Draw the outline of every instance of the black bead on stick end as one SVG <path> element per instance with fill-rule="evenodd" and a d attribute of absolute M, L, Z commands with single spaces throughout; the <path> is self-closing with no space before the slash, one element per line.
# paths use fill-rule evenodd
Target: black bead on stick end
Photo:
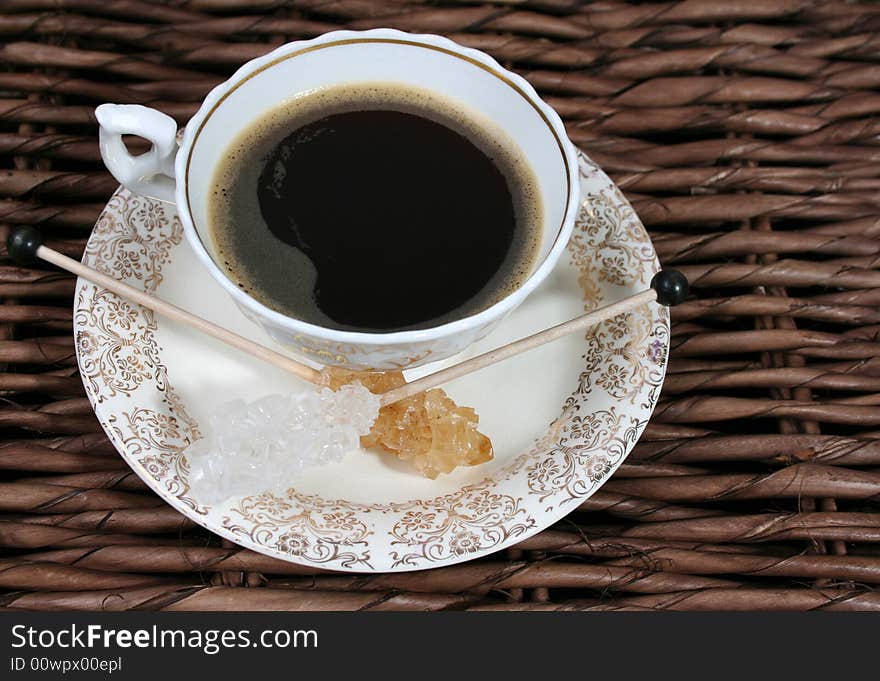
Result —
<path fill-rule="evenodd" d="M 665 306 L 674 306 L 680 304 L 687 298 L 689 290 L 688 280 L 680 271 L 672 269 L 663 269 L 656 273 L 649 285 L 656 291 L 657 297 L 657 302 Z"/>
<path fill-rule="evenodd" d="M 43 242 L 42 235 L 38 229 L 32 226 L 22 226 L 11 231 L 7 239 L 7 251 L 10 257 L 19 265 L 26 265 L 34 262 L 37 258 L 37 251 Z"/>

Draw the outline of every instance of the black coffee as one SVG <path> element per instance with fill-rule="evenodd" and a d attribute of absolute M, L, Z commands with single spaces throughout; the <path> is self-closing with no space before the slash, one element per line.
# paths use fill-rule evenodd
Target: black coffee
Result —
<path fill-rule="evenodd" d="M 479 312 L 517 288 L 530 273 L 541 240 L 540 199 L 533 173 L 514 145 L 489 126 L 478 124 L 427 92 L 389 85 L 335 88 L 312 94 L 270 113 L 239 136 L 232 144 L 214 176 L 214 199 L 210 220 L 214 240 L 227 271 L 240 287 L 269 307 L 301 320 L 337 329 L 385 332 L 431 326 Z"/>

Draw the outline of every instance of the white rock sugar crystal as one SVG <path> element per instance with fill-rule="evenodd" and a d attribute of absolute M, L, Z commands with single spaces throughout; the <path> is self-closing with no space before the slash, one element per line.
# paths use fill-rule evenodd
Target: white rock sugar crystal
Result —
<path fill-rule="evenodd" d="M 185 453 L 190 470 L 189 481 L 195 497 L 205 504 L 217 504 L 233 496 L 258 494 L 265 491 L 281 493 L 295 484 L 303 469 L 340 461 L 346 452 L 358 448 L 360 437 L 369 433 L 379 411 L 380 399 L 359 383 L 342 386 L 337 392 L 323 388 L 290 395 L 270 395 L 248 403 L 240 399 L 221 405 L 209 418 L 207 435 L 190 446 Z"/>

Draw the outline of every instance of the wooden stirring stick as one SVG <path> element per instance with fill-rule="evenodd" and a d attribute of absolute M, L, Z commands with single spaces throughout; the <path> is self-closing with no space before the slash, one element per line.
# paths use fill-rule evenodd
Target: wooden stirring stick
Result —
<path fill-rule="evenodd" d="M 448 367 L 388 391 L 381 395 L 382 406 L 393 403 L 494 364 L 567 335 L 576 331 L 588 328 L 620 314 L 657 300 L 657 293 L 653 287 L 619 301 L 531 335 L 512 342 L 467 360 L 461 361 Z"/>
<path fill-rule="evenodd" d="M 8 254 L 19 264 L 27 264 L 37 257 L 170 318 L 191 326 L 217 339 L 317 385 L 322 385 L 320 371 L 257 343 L 91 268 L 43 245 L 40 231 L 27 225 L 13 231 L 7 241 Z M 661 270 L 652 279 L 650 288 L 621 300 L 467 360 L 462 361 L 382 394 L 381 403 L 385 406 L 509 358 L 579 330 L 586 329 L 618 315 L 654 301 L 666 306 L 676 305 L 684 300 L 688 292 L 688 280 L 677 270 Z"/>
<path fill-rule="evenodd" d="M 31 227 L 22 227 L 12 232 L 7 243 L 8 252 L 19 264 L 26 264 L 36 257 L 103 287 L 112 292 L 172 319 L 193 327 L 227 344 L 261 359 L 279 368 L 294 374 L 311 383 L 318 385 L 322 383 L 320 371 L 217 325 L 165 301 L 98 271 L 43 245 L 39 231 Z"/>
<path fill-rule="evenodd" d="M 688 294 L 689 286 L 686 278 L 680 271 L 666 268 L 656 273 L 650 283 L 650 288 L 557 325 L 507 344 L 467 360 L 462 361 L 381 394 L 381 404 L 385 406 L 419 393 L 545 344 L 579 330 L 584 330 L 616 316 L 655 301 L 665 306 L 674 306 L 684 301 Z"/>

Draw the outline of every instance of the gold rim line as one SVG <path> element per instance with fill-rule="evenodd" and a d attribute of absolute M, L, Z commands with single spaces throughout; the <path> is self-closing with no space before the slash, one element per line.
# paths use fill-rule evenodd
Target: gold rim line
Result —
<path fill-rule="evenodd" d="M 422 48 L 446 54 L 471 64 L 492 75 L 506 84 L 518 94 L 531 106 L 544 122 L 557 144 L 562 159 L 566 177 L 566 188 L 565 209 L 553 243 L 557 243 L 568 216 L 571 197 L 571 174 L 566 157 L 565 146 L 544 111 L 521 87 L 506 76 L 478 60 L 446 48 L 408 40 L 388 38 L 353 38 L 311 46 L 277 58 L 261 66 L 237 82 L 215 102 L 197 128 L 189 148 L 183 180 L 187 202 L 186 209 L 197 239 L 212 261 L 214 260 L 197 229 L 190 205 L 189 173 L 196 144 L 204 128 L 214 113 L 225 100 L 251 79 L 268 69 L 282 62 L 307 53 L 327 48 L 357 44 L 371 44 L 375 43 L 396 44 Z"/>

